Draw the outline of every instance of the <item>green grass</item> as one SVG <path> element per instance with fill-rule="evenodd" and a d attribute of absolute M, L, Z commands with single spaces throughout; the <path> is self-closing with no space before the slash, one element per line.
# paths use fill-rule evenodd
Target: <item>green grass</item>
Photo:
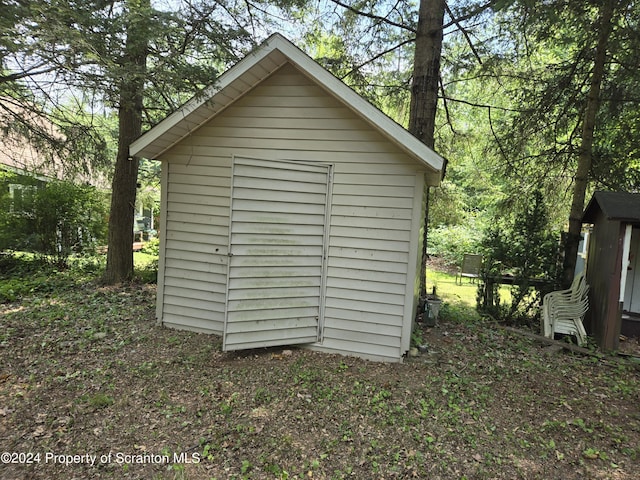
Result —
<path fill-rule="evenodd" d="M 136 270 L 141 269 L 143 270 L 148 268 L 153 265 L 154 262 L 157 262 L 159 256 L 150 254 L 140 251 L 141 252 L 134 252 L 134 267 Z"/>
<path fill-rule="evenodd" d="M 476 309 L 477 304 L 478 280 L 472 281 L 466 278 L 462 279 L 461 285 L 457 284 L 455 275 L 444 272 L 428 269 L 426 275 L 426 280 L 427 292 L 431 293 L 435 285 L 437 295 L 444 301 L 440 315 L 449 320 L 473 320 L 479 317 Z M 510 302 L 511 298 L 510 287 L 503 285 L 500 289 L 500 296 L 503 302 Z"/>
<path fill-rule="evenodd" d="M 431 293 L 435 285 L 436 292 L 445 302 L 452 303 L 461 303 L 467 306 L 476 308 L 476 299 L 478 286 L 477 281 L 473 283 L 468 279 L 463 279 L 462 285 L 457 285 L 455 281 L 455 275 L 432 270 L 427 270 L 426 276 L 427 280 L 427 292 Z"/>

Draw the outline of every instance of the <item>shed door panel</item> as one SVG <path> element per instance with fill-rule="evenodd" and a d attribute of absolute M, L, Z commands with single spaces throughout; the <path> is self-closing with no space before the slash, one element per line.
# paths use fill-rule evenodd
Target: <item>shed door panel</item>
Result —
<path fill-rule="evenodd" d="M 316 342 L 319 338 L 319 320 L 324 265 L 326 209 L 328 197 L 329 167 L 294 163 L 235 158 L 234 162 L 230 237 L 230 254 L 226 315 L 223 350 L 234 350 Z"/>

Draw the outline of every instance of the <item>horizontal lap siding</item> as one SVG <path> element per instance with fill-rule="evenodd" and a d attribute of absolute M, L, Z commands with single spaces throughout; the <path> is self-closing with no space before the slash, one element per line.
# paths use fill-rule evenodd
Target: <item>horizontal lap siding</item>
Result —
<path fill-rule="evenodd" d="M 328 172 L 328 167 L 321 165 L 313 166 L 297 163 L 239 158 L 235 158 L 232 201 L 231 243 L 233 256 L 230 261 L 227 313 L 223 348 L 229 350 L 315 342 L 318 337 L 318 329 Z M 273 270 L 265 268 L 275 260 L 286 260 L 289 268 L 281 268 L 278 262 Z M 255 271 L 252 276 L 247 275 L 249 267 Z"/>
<path fill-rule="evenodd" d="M 405 310 L 405 289 L 409 262 L 416 254 L 410 251 L 410 236 L 417 165 L 366 123 L 290 66 L 285 66 L 168 152 L 166 159 L 175 161 L 169 180 L 169 222 L 167 235 L 169 251 L 186 253 L 191 248 L 201 256 L 206 254 L 203 242 L 208 234 L 219 241 L 228 234 L 229 194 L 231 158 L 235 155 L 250 158 L 329 163 L 335 164 L 331 207 L 323 339 L 316 347 L 324 350 L 397 360 L 400 354 L 400 341 Z M 296 269 L 284 260 L 273 257 L 267 268 Z M 221 293 L 221 277 L 215 277 L 210 291 Z M 220 258 L 211 253 L 203 268 L 220 262 Z M 216 245 L 225 256 L 227 244 Z M 188 247 L 177 245 L 190 239 Z M 172 228 L 180 229 L 183 233 L 171 232 Z"/>
<path fill-rule="evenodd" d="M 367 169 L 368 174 L 352 173 L 340 174 L 340 168 L 336 167 L 330 235 L 329 264 L 327 284 L 325 319 L 325 345 L 340 350 L 351 344 L 354 353 L 370 356 L 380 356 L 399 357 L 405 312 L 407 275 L 410 256 L 410 239 L 412 222 L 415 175 L 398 174 L 394 175 L 382 169 L 383 173 L 377 174 L 374 164 Z"/>
<path fill-rule="evenodd" d="M 167 325 L 221 334 L 223 329 L 225 306 L 225 289 L 227 273 L 228 223 L 231 166 L 183 165 L 169 163 L 165 242 L 165 264 L 163 294 L 163 322 Z M 208 156 L 199 160 L 205 164 Z"/>

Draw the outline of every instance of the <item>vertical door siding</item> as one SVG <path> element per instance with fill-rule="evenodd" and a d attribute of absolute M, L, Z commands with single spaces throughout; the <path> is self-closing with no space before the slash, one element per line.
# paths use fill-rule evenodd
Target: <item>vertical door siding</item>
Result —
<path fill-rule="evenodd" d="M 234 163 L 232 196 L 230 253 L 226 318 L 223 349 L 230 350 L 317 342 L 319 334 L 320 304 L 325 244 L 325 226 L 329 170 L 328 166 L 236 158 Z"/>

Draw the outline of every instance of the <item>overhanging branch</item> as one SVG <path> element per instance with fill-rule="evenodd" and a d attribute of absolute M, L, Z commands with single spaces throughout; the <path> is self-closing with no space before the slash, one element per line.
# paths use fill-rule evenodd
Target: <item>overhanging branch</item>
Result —
<path fill-rule="evenodd" d="M 387 54 L 392 52 L 403 46 L 415 41 L 415 37 L 412 37 L 392 47 L 377 54 L 373 57 L 362 63 L 356 66 L 344 75 L 340 77 L 341 80 L 349 76 L 364 66 L 373 62 Z"/>
<path fill-rule="evenodd" d="M 352 12 L 358 15 L 362 16 L 385 23 L 389 25 L 409 31 L 413 33 L 417 33 L 416 29 L 407 25 L 401 23 L 395 22 L 387 18 L 367 12 L 359 10 L 354 7 L 343 2 L 339 0 L 330 0 L 335 4 Z"/>
<path fill-rule="evenodd" d="M 454 18 L 453 14 L 446 2 L 445 3 L 445 7 L 446 11 L 452 20 L 452 21 L 458 28 L 465 38 L 466 41 L 474 55 L 480 65 L 482 65 L 482 61 L 475 47 L 472 42 L 468 32 L 461 24 L 461 20 Z"/>

